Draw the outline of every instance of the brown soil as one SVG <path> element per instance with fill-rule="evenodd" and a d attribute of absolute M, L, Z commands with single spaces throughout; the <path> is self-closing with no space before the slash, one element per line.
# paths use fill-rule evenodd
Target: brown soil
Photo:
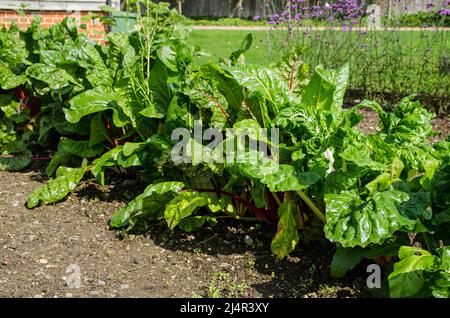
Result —
<path fill-rule="evenodd" d="M 24 205 L 27 195 L 43 181 L 41 170 L 36 169 L 18 173 L 0 172 L 0 297 L 199 297 L 217 296 L 228 297 L 354 297 L 366 294 L 361 292 L 365 278 L 352 275 L 340 281 L 329 278 L 329 266 L 333 252 L 333 245 L 313 243 L 301 246 L 292 256 L 283 261 L 278 261 L 270 254 L 270 240 L 274 233 L 272 228 L 255 229 L 255 224 L 225 223 L 190 234 L 169 231 L 164 224 L 155 225 L 146 236 L 136 236 L 119 239 L 114 231 L 109 231 L 107 223 L 112 213 L 129 200 L 133 189 L 141 187 L 129 179 L 108 187 L 100 188 L 91 181 L 86 181 L 66 200 L 55 205 L 28 210 Z M 67 279 L 74 273 L 71 265 L 80 266 L 81 288 L 68 288 Z M 245 238 L 246 234 L 251 238 L 252 244 Z M 362 276 L 365 270 L 360 269 Z"/>

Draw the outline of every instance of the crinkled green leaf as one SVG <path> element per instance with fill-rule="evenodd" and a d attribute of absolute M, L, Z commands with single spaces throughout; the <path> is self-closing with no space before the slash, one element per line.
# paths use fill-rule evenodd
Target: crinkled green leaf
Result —
<path fill-rule="evenodd" d="M 84 92 L 72 98 L 69 102 L 70 108 L 68 109 L 64 109 L 66 120 L 72 123 L 76 123 L 80 121 L 84 117 L 90 114 L 111 109 L 117 109 L 117 104 L 115 101 L 116 96 L 112 89 L 104 87 L 98 86 L 93 89 Z"/>
<path fill-rule="evenodd" d="M 37 188 L 30 194 L 27 200 L 27 207 L 31 209 L 41 204 L 48 204 L 52 203 L 57 202 L 63 199 L 72 191 L 76 188 L 78 184 L 82 179 L 86 171 L 86 167 L 84 166 L 79 168 L 75 168 L 61 167 L 57 170 L 55 179 L 51 179 L 47 184 Z"/>
<path fill-rule="evenodd" d="M 0 62 L 0 87 L 4 90 L 9 90 L 17 87 L 27 82 L 27 77 L 24 75 L 17 75 L 13 73 L 7 64 L 1 61 Z"/>
<path fill-rule="evenodd" d="M 355 143 L 357 144 L 352 144 L 348 146 L 345 150 L 339 153 L 339 156 L 348 161 L 354 163 L 360 167 L 367 167 L 374 170 L 382 171 L 386 168 L 384 164 L 379 162 L 374 161 L 371 157 L 371 153 L 369 148 L 365 144 L 361 143 Z"/>
<path fill-rule="evenodd" d="M 245 67 L 227 67 L 225 68 L 235 79 L 240 85 L 254 92 L 259 92 L 273 105 L 275 113 L 276 114 L 280 108 L 290 101 L 291 97 L 289 89 L 278 76 L 278 75 L 268 68 L 253 66 L 249 66 Z"/>
<path fill-rule="evenodd" d="M 349 80 L 349 66 L 347 65 L 337 70 L 328 70 L 321 66 L 316 67 L 315 73 L 307 86 L 306 86 L 305 91 L 302 97 L 302 103 L 308 107 L 312 107 L 318 110 L 325 110 L 330 111 L 337 116 L 341 111 L 346 88 Z"/>
<path fill-rule="evenodd" d="M 368 183 L 365 187 L 372 193 L 385 190 L 393 183 L 399 179 L 402 172 L 404 168 L 403 162 L 398 158 L 394 158 L 391 164 L 387 167 L 387 171 L 384 172 L 377 177 L 372 181 Z"/>
<path fill-rule="evenodd" d="M 438 277 L 434 282 L 433 286 L 431 286 L 432 293 L 433 297 L 438 298 L 443 298 L 447 299 L 450 298 L 450 272 L 446 271 L 448 272 L 440 272 Z"/>
<path fill-rule="evenodd" d="M 404 246 L 400 248 L 399 255 L 400 261 L 394 264 L 394 271 L 389 276 L 389 288 L 391 297 L 397 298 L 410 297 L 416 295 L 423 288 L 426 281 L 424 277 L 424 271 L 428 272 L 437 270 L 439 266 L 439 261 L 437 257 L 432 255 L 427 251 L 419 248 Z"/>
<path fill-rule="evenodd" d="M 183 219 L 192 215 L 198 208 L 210 205 L 216 198 L 215 194 L 207 193 L 201 193 L 193 191 L 188 190 L 180 193 L 173 199 L 167 204 L 166 209 L 164 213 L 165 218 L 169 228 L 172 229 L 180 223 Z"/>
<path fill-rule="evenodd" d="M 28 76 L 45 83 L 50 87 L 48 88 L 57 90 L 69 85 L 80 85 L 74 77 L 61 67 L 57 67 L 38 63 L 28 67 L 27 72 Z"/>
<path fill-rule="evenodd" d="M 163 183 L 153 184 L 147 187 L 144 192 L 137 197 L 123 208 L 114 213 L 110 222 L 110 226 L 114 228 L 121 228 L 129 225 L 135 223 L 137 218 L 147 218 L 150 220 L 156 216 L 162 216 L 167 203 L 175 196 L 175 194 L 183 189 L 184 184 L 180 182 L 161 182 Z"/>
<path fill-rule="evenodd" d="M 412 230 L 418 221 L 405 218 L 398 210 L 398 205 L 410 199 L 407 193 L 393 190 L 376 193 L 366 201 L 361 200 L 358 194 L 348 191 L 337 194 L 326 194 L 325 197 L 327 222 L 324 229 L 326 237 L 333 242 L 339 242 L 344 247 L 353 247 L 357 246 L 366 247 L 370 244 L 381 244 L 387 239 L 393 236 L 396 231 L 403 229 Z"/>

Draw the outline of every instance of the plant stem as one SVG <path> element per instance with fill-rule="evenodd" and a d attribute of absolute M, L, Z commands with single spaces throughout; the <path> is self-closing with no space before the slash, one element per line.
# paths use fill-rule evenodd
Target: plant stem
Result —
<path fill-rule="evenodd" d="M 281 206 L 282 204 L 281 200 L 279 198 L 276 193 L 272 192 L 271 193 L 273 196 L 278 205 Z"/>
<path fill-rule="evenodd" d="M 326 223 L 326 219 L 324 215 L 320 210 L 312 201 L 303 191 L 297 191 L 298 194 L 302 199 L 311 209 L 318 218 L 324 223 Z"/>

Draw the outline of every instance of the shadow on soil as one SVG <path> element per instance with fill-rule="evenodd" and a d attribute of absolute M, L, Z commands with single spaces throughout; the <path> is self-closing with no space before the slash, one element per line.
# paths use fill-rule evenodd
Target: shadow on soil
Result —
<path fill-rule="evenodd" d="M 162 248 L 176 252 L 182 251 L 187 253 L 191 258 L 212 256 L 214 260 L 211 264 L 211 268 L 217 268 L 217 272 L 226 272 L 229 261 L 233 255 L 247 258 L 244 263 L 244 268 L 238 270 L 238 279 L 243 282 L 249 282 L 249 285 L 264 297 L 302 297 L 306 295 L 310 297 L 368 297 L 364 290 L 365 276 L 363 265 L 356 269 L 349 275 L 342 279 L 331 279 L 329 266 L 335 249 L 334 245 L 322 238 L 308 243 L 300 242 L 299 247 L 288 257 L 281 261 L 277 260 L 270 251 L 271 241 L 276 230 L 269 225 L 264 224 L 244 223 L 233 220 L 216 224 L 214 227 L 207 226 L 193 233 L 189 234 L 178 230 L 172 231 L 168 229 L 164 221 L 151 226 L 147 232 L 142 234 Z M 81 199 L 109 202 L 116 201 L 128 202 L 145 189 L 145 183 L 130 179 L 122 180 L 117 179 L 109 186 L 101 187 L 92 180 L 86 182 L 75 194 Z M 225 256 L 225 260 L 217 256 Z"/>

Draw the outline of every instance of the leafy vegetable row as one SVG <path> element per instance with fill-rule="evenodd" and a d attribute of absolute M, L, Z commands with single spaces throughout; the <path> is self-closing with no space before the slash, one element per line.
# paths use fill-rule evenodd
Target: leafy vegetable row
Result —
<path fill-rule="evenodd" d="M 433 146 L 427 139 L 434 134 L 429 121 L 434 117 L 410 96 L 400 102 L 393 113 L 387 113 L 375 102 L 366 101 L 351 109 L 343 109 L 343 102 L 349 76 L 348 66 L 333 71 L 318 66 L 312 78 L 306 78 L 307 66 L 301 60 L 302 48 L 294 48 L 278 64 L 268 68 L 245 64 L 243 55 L 252 45 L 252 36 L 248 35 L 238 50 L 227 59 L 195 67 L 192 60 L 200 51 L 187 45 L 188 29 L 182 24 L 182 18 L 164 4 L 150 4 L 148 10 L 140 13 L 137 32 L 110 34 L 106 45 L 99 45 L 78 32 L 75 20 L 67 19 L 49 29 L 40 28 L 38 18 L 26 32 L 14 27 L 0 30 L 0 170 L 21 170 L 38 158 L 32 156 L 35 149 L 53 149 L 53 154 L 45 172 L 52 180 L 32 192 L 27 201 L 28 209 L 62 200 L 90 173 L 103 185 L 111 173 L 133 174 L 148 185 L 145 191 L 113 215 L 110 225 L 126 234 L 146 231 L 154 221 L 165 220 L 170 229 L 178 228 L 188 232 L 224 219 L 235 219 L 266 222 L 278 228 L 272 242 L 272 251 L 280 260 L 292 252 L 302 237 L 318 229 L 338 247 L 331 266 L 333 276 L 343 276 L 363 260 L 386 256 L 400 257 L 389 277 L 390 294 L 394 297 L 424 296 L 449 297 L 450 285 L 450 138 Z M 257 158 L 256 162 L 232 162 L 225 160 L 197 160 L 199 148 L 204 159 L 224 159 L 221 153 L 194 138 L 194 131 L 200 122 L 203 132 L 211 127 L 223 133 L 222 145 L 237 144 L 245 155 Z M 188 163 L 174 162 L 171 155 L 178 141 L 171 138 L 175 128 L 185 128 L 192 133 L 187 148 L 192 160 Z M 380 124 L 377 134 L 365 135 L 354 127 L 364 118 L 358 111 L 368 107 L 379 114 Z M 229 128 L 248 133 L 249 138 L 267 144 L 271 155 L 267 157 L 244 142 L 239 134 L 228 138 L 225 133 Z M 258 128 L 279 129 L 279 145 L 271 144 L 268 137 L 250 133 Z"/>

